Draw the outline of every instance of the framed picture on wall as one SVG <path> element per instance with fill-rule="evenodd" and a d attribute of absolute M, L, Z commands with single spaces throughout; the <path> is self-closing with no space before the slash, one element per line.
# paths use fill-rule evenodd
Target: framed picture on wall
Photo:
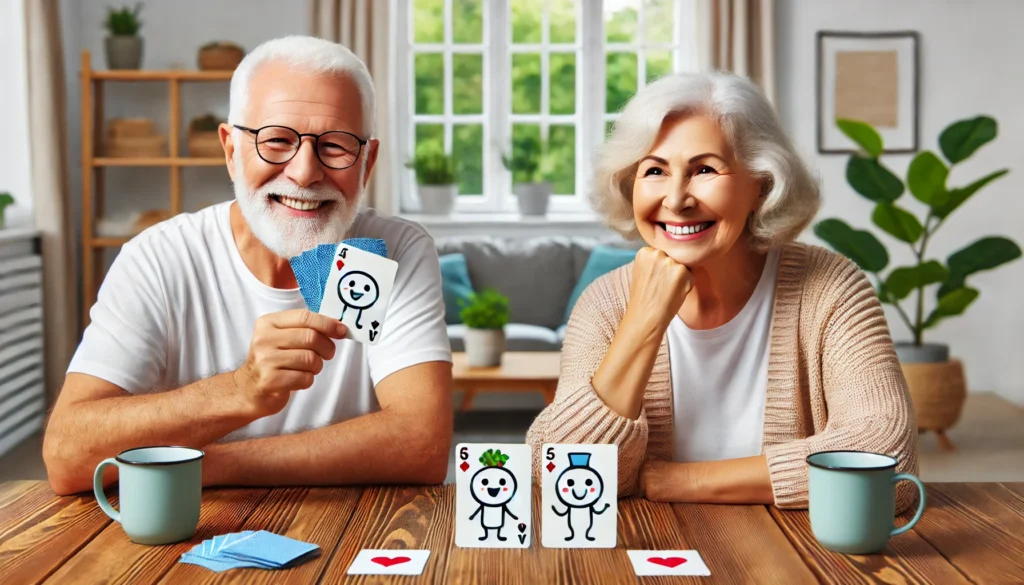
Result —
<path fill-rule="evenodd" d="M 912 153 L 918 150 L 919 52 L 919 33 L 912 31 L 884 32 L 862 32 L 819 31 L 817 35 L 817 142 L 819 154 L 846 154 L 855 152 L 858 148 L 836 126 L 835 119 L 842 118 L 864 121 L 876 128 L 882 136 L 886 153 Z"/>

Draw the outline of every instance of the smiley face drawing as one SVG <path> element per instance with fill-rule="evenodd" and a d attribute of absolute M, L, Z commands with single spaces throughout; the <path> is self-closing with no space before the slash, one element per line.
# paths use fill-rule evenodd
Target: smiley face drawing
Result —
<path fill-rule="evenodd" d="M 555 483 L 556 495 L 559 501 L 565 505 L 566 509 L 561 513 L 554 504 L 552 508 L 556 515 L 566 517 L 570 534 L 565 540 L 569 541 L 574 539 L 575 533 L 573 528 L 571 510 L 576 509 L 589 509 L 589 525 L 585 533 L 585 538 L 591 542 L 597 539 L 589 535 L 594 525 L 594 516 L 604 513 L 611 506 L 607 501 L 599 511 L 596 505 L 604 493 L 604 485 L 602 477 L 589 465 L 591 453 L 569 453 L 570 466 L 561 473 Z"/>
<path fill-rule="evenodd" d="M 338 296 L 344 306 L 339 320 L 343 320 L 346 310 L 350 307 L 359 311 L 355 323 L 357 330 L 362 328 L 360 321 L 363 311 L 373 306 L 379 297 L 379 286 L 375 279 L 367 273 L 362 271 L 352 271 L 342 276 L 338 282 Z"/>
<path fill-rule="evenodd" d="M 478 539 L 482 541 L 487 540 L 490 530 L 496 530 L 497 539 L 503 542 L 508 540 L 500 534 L 504 526 L 506 514 L 516 520 L 519 519 L 508 509 L 508 505 L 515 495 L 517 490 L 517 480 L 512 472 L 501 466 L 503 462 L 497 465 L 489 464 L 477 471 L 473 476 L 470 482 L 470 492 L 475 501 L 480 504 L 468 520 L 473 520 L 479 513 L 483 536 Z"/>

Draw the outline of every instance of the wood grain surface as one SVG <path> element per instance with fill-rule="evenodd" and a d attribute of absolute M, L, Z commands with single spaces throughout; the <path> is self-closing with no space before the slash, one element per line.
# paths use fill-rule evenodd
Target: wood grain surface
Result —
<path fill-rule="evenodd" d="M 58 498 L 43 482 L 12 482 L 0 485 L 0 583 L 248 583 L 436 583 L 467 584 L 772 583 L 890 583 L 981 584 L 1024 583 L 1024 483 L 928 484 L 928 508 L 920 523 L 908 533 L 892 538 L 883 553 L 874 555 L 842 555 L 825 550 L 815 541 L 806 511 L 781 511 L 772 507 L 667 504 L 632 498 L 620 501 L 617 549 L 555 549 L 541 547 L 541 501 L 539 488 L 534 486 L 532 544 L 527 549 L 463 549 L 454 546 L 454 486 L 389 486 L 338 488 L 237 488 L 204 490 L 200 524 L 190 541 L 166 546 L 145 546 L 132 543 L 119 525 L 108 520 L 90 494 Z M 319 545 L 321 554 L 293 568 L 277 571 L 242 569 L 219 573 L 177 562 L 181 554 L 208 537 L 243 530 L 266 530 Z M 420 577 L 347 576 L 348 567 L 361 549 L 428 549 L 432 553 Z M 698 550 L 713 574 L 709 577 L 635 577 L 626 550 Z"/>

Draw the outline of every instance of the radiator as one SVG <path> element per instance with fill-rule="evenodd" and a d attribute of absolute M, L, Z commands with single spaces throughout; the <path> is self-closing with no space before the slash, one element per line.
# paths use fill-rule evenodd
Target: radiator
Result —
<path fill-rule="evenodd" d="M 44 348 L 42 281 L 42 261 L 37 233 L 25 230 L 0 230 L 0 458 L 27 438 L 42 430 L 46 408 L 43 362 Z"/>

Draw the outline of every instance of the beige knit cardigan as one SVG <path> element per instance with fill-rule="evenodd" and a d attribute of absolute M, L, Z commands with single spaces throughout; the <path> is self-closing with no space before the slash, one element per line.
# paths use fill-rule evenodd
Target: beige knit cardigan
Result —
<path fill-rule="evenodd" d="M 892 343 L 883 311 L 871 284 L 855 264 L 844 257 L 819 247 L 796 243 L 785 245 L 780 256 L 771 329 L 762 450 L 767 459 L 775 503 L 780 508 L 807 508 L 808 496 L 808 454 L 829 450 L 861 450 L 891 455 L 898 460 L 897 471 L 917 473 L 917 430 L 906 382 Z M 667 336 L 662 341 L 643 399 L 640 417 L 635 420 L 618 415 L 601 400 L 590 383 L 604 357 L 628 305 L 632 263 L 602 276 L 586 289 L 573 309 L 562 350 L 560 378 L 554 402 L 542 411 L 529 430 L 526 441 L 539 453 L 544 443 L 609 443 L 618 445 L 619 495 L 636 494 L 643 459 L 674 459 L 673 398 Z M 917 491 L 906 481 L 897 486 L 896 508 L 899 513 L 915 501 Z M 534 478 L 540 477 L 540 456 L 534 459 Z"/>

